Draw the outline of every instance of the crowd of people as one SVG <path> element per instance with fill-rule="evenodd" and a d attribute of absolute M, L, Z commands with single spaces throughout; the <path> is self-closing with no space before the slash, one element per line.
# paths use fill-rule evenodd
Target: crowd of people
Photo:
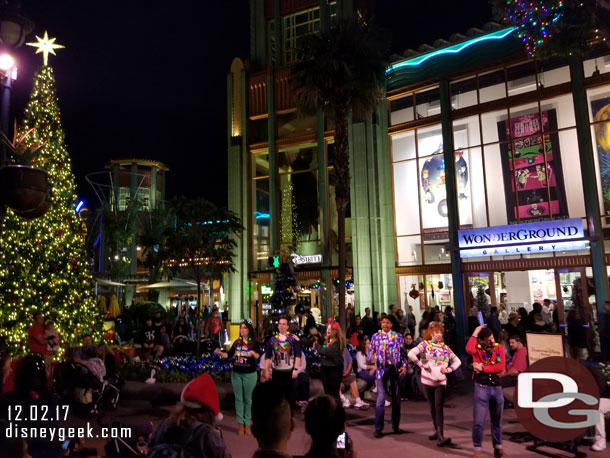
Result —
<path fill-rule="evenodd" d="M 390 407 L 390 423 L 393 434 L 401 434 L 401 402 L 404 398 L 427 400 L 430 416 L 430 439 L 440 447 L 449 447 L 452 441 L 445 431 L 444 410 L 449 389 L 464 380 L 463 368 L 472 369 L 473 401 L 472 441 L 475 458 L 482 457 L 485 421 L 490 416 L 492 445 L 495 457 L 507 457 L 502 445 L 503 410 L 511 405 L 518 374 L 527 369 L 526 332 L 551 332 L 556 329 L 553 305 L 534 303 L 532 312 L 521 311 L 508 313 L 503 307 L 492 307 L 484 313 L 472 307 L 467 324 L 470 336 L 465 349 L 468 357 L 458 358 L 456 321 L 451 307 L 429 309 L 417 320 L 411 308 L 405 313 L 391 305 L 388 313 L 373 313 L 367 308 L 362 318 L 349 310 L 346 336 L 337 320 L 331 319 L 323 326 L 312 322 L 310 311 L 298 310 L 297 317 L 281 316 L 276 322 L 276 330 L 266 337 L 258 335 L 248 319 L 240 323 L 238 338 L 225 350 L 220 340 L 210 348 L 213 352 L 232 361 L 231 381 L 234 393 L 238 435 L 254 435 L 259 446 L 253 457 L 287 457 L 287 445 L 294 427 L 294 415 L 299 411 L 304 414 L 305 428 L 311 439 L 311 448 L 305 458 L 337 458 L 337 446 L 344 447 L 341 456 L 356 456 L 354 446 L 345 430 L 347 407 L 366 409 L 370 406 L 363 399 L 365 390 L 375 397 L 373 438 L 384 438 L 386 408 Z M 161 456 L 169 450 L 179 450 L 182 456 L 231 457 L 217 425 L 222 418 L 214 379 L 203 374 L 186 385 L 176 410 L 158 426 L 148 447 L 152 456 Z M 7 382 L 11 367 L 6 344 L 0 342 L 2 404 L 31 402 L 57 405 L 57 400 L 50 389 L 52 359 L 62 337 L 37 312 L 28 333 L 31 355 L 23 360 L 15 376 L 14 386 Z M 141 331 L 142 355 L 157 357 L 180 349 L 182 335 L 192 344 L 193 328 L 187 317 L 180 317 L 175 326 L 156 315 L 146 320 Z M 73 361 L 102 379 L 114 359 L 112 350 L 103 344 L 95 346 L 90 336 L 84 335 L 81 347 L 74 351 Z M 26 457 L 27 450 L 47 456 L 90 456 L 82 453 L 95 452 L 79 441 L 61 450 L 42 441 L 12 443 Z M 567 354 L 582 361 L 588 357 L 588 349 L 570 341 L 583 337 L 572 322 L 581 323 L 578 312 L 567 317 Z M 311 398 L 308 359 L 312 354 L 319 359 L 319 372 L 324 394 Z M 214 339 L 220 335 L 225 323 L 215 309 L 210 312 L 201 329 Z M 593 451 L 603 451 L 606 447 L 605 429 L 602 424 L 597 427 Z M 610 409 L 610 399 L 600 403 L 601 420 Z M 610 303 L 606 303 L 606 317 L 610 317 Z M 192 346 L 184 346 L 184 353 L 193 351 Z M 610 321 L 601 319 L 600 330 Z"/>

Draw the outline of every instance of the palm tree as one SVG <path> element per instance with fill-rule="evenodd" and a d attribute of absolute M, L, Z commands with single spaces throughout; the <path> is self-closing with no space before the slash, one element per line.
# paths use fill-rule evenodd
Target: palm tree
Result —
<path fill-rule="evenodd" d="M 300 41 L 298 49 L 299 62 L 292 67 L 291 78 L 294 98 L 299 111 L 303 113 L 315 113 L 319 110 L 323 110 L 333 118 L 335 123 L 334 149 L 335 153 L 334 173 L 335 183 L 335 196 L 338 220 L 339 275 L 339 321 L 344 332 L 346 327 L 345 293 L 346 259 L 345 236 L 345 216 L 350 197 L 348 122 L 350 112 L 357 119 L 364 119 L 374 111 L 383 92 L 385 71 L 387 64 L 386 54 L 389 43 L 388 35 L 380 29 L 372 26 L 361 18 L 348 18 L 332 22 L 327 29 L 307 36 Z"/>

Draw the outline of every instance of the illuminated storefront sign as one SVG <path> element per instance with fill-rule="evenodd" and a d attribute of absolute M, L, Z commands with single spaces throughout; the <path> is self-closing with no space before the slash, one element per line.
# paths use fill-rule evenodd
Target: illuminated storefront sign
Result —
<path fill-rule="evenodd" d="M 587 249 L 581 218 L 567 219 L 491 227 L 462 230 L 458 230 L 460 257 L 464 258 L 471 257 L 494 256 L 522 254 L 547 253 L 551 252 L 581 250 Z"/>
<path fill-rule="evenodd" d="M 322 263 L 323 259 L 321 254 L 309 255 L 300 255 L 293 253 L 291 256 L 292 263 L 295 265 L 311 264 L 315 264 Z"/>

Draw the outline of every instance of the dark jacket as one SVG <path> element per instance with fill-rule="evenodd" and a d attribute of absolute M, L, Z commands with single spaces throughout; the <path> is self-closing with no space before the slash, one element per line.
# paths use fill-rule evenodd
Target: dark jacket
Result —
<path fill-rule="evenodd" d="M 156 446 L 164 444 L 177 444 L 182 446 L 183 454 L 183 458 L 231 458 L 221 433 L 219 430 L 210 425 L 205 423 L 201 423 L 193 427 L 195 431 L 190 431 L 175 424 L 170 424 L 167 419 L 160 424 L 149 445 L 149 450 Z"/>
<path fill-rule="evenodd" d="M 491 330 L 493 334 L 495 340 L 497 341 L 499 337 L 499 333 L 501 332 L 502 328 L 501 324 L 497 316 L 492 314 L 488 317 L 487 321 L 487 325 Z"/>
<path fill-rule="evenodd" d="M 320 362 L 321 366 L 328 367 L 339 367 L 343 369 L 344 362 L 343 357 L 343 352 L 340 347 L 340 342 L 337 340 L 325 348 L 322 344 L 318 349 L 318 352 L 320 356 Z"/>

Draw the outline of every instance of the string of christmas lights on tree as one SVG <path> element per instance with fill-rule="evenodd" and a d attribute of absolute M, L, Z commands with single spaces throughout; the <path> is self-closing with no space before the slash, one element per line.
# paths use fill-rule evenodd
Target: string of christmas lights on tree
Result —
<path fill-rule="evenodd" d="M 563 1 L 525 0 L 508 0 L 506 3 L 505 20 L 507 23 L 514 24 L 518 29 L 518 36 L 523 42 L 529 55 L 534 55 L 539 46 L 556 31 L 556 23 L 561 18 L 564 13 L 564 5 Z"/>
<path fill-rule="evenodd" d="M 66 148 L 54 80 L 53 69 L 44 64 L 34 76 L 33 88 L 29 102 L 25 110 L 25 118 L 20 130 L 24 132 L 32 128 L 37 129 L 26 139 L 29 145 L 38 141 L 45 143 L 37 158 L 37 167 L 47 170 L 49 183 L 52 188 L 51 205 L 47 213 L 42 217 L 28 221 L 24 220 L 8 209 L 3 220 L 3 229 L 0 239 L 0 301 L 3 305 L 0 309 L 0 331 L 15 354 L 27 353 L 27 329 L 32 323 L 33 312 L 41 311 L 47 321 L 53 321 L 61 337 L 62 347 L 79 345 L 83 333 L 91 334 L 96 342 L 102 335 L 102 322 L 96 309 L 93 291 L 93 280 L 85 247 L 86 227 L 75 212 L 76 192 L 70 157 Z"/>

